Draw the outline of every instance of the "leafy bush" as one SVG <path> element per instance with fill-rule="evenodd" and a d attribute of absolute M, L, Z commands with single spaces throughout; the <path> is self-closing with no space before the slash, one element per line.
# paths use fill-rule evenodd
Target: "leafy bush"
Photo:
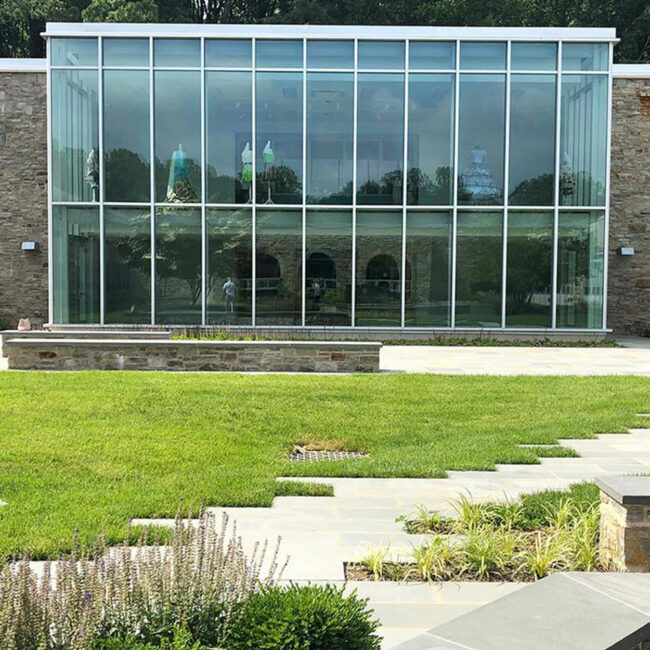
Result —
<path fill-rule="evenodd" d="M 218 524 L 213 515 L 205 514 L 197 522 L 189 523 L 178 518 L 169 544 L 148 545 L 146 535 L 135 549 L 128 545 L 129 533 L 123 546 L 110 549 L 100 540 L 90 549 L 81 549 L 77 544 L 70 557 L 59 559 L 55 565 L 46 562 L 42 576 L 35 575 L 27 558 L 7 564 L 0 574 L 0 637 L 3 649 L 20 650 L 113 650 L 118 648 L 149 650 L 148 644 L 173 650 L 197 650 L 196 642 L 214 646 L 220 644 L 246 601 L 262 587 L 270 584 L 282 574 L 277 563 L 278 547 L 266 561 L 267 545 L 256 545 L 249 557 L 244 551 L 235 527 L 230 528 L 226 517 Z M 262 564 L 267 567 L 263 575 Z"/>
<path fill-rule="evenodd" d="M 329 585 L 312 585 L 301 587 L 292 585 L 288 587 L 268 587 L 252 597 L 243 607 L 243 612 L 231 628 L 229 637 L 224 645 L 227 650 L 240 650 L 254 648 L 258 650 L 301 650 L 305 648 L 312 650 L 379 650 L 381 643 L 380 637 L 375 632 L 379 624 L 373 618 L 365 600 L 360 599 L 354 593 L 344 597 L 343 590 Z"/>

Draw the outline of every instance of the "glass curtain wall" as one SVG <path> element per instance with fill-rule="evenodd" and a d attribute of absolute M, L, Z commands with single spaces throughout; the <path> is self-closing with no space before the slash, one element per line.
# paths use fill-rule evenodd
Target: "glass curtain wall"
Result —
<path fill-rule="evenodd" d="M 327 39 L 100 37 L 83 36 L 50 40 L 52 316 L 55 323 L 360 327 L 559 328 L 598 329 L 604 327 L 609 77 L 609 43 L 521 41 Z"/>

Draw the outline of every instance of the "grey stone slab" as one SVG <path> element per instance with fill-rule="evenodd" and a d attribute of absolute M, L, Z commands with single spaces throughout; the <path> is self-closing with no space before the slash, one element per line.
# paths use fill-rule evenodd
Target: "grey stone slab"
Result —
<path fill-rule="evenodd" d="M 414 603 L 407 604 L 391 603 L 371 603 L 372 608 L 383 624 L 389 627 L 401 627 L 412 628 L 417 627 L 425 629 L 429 626 L 437 626 L 457 618 L 476 609 L 476 605 L 447 604 L 439 603 L 432 604 Z"/>
<path fill-rule="evenodd" d="M 566 574 L 567 577 L 574 580 L 642 612 L 650 616 L 650 573 L 579 573 L 575 572 Z"/>
<path fill-rule="evenodd" d="M 432 632 L 439 637 L 473 650 L 627 650 L 644 639 L 650 631 L 650 617 L 627 605 L 566 576 L 556 574 L 435 628 Z"/>
<path fill-rule="evenodd" d="M 394 650 L 467 650 L 467 648 L 447 640 L 441 639 L 428 633 L 426 633 L 406 642 L 394 647 Z"/>
<path fill-rule="evenodd" d="M 624 505 L 650 505 L 650 477 L 608 476 L 596 478 L 596 482 L 599 488 L 614 500 Z"/>

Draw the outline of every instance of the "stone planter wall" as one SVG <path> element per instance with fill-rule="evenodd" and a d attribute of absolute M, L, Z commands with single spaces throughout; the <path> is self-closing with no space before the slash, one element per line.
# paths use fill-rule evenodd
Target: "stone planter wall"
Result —
<path fill-rule="evenodd" d="M 650 479 L 643 477 L 602 477 L 596 481 L 601 489 L 600 498 L 600 547 L 602 559 L 614 570 L 633 572 L 650 572 Z"/>
<path fill-rule="evenodd" d="M 98 340 L 86 339 L 50 340 L 40 339 L 11 339 L 3 345 L 9 369 L 26 370 L 126 370 L 209 371 L 320 372 L 336 373 L 365 372 L 378 372 L 380 343 L 307 342 L 177 341 Z"/>

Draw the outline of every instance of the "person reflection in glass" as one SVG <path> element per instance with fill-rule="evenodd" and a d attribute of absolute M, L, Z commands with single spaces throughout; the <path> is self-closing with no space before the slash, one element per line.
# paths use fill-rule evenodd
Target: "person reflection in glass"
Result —
<path fill-rule="evenodd" d="M 225 302 L 225 309 L 226 315 L 234 313 L 235 287 L 236 288 L 235 284 L 229 276 L 223 286 L 223 291 Z"/>

